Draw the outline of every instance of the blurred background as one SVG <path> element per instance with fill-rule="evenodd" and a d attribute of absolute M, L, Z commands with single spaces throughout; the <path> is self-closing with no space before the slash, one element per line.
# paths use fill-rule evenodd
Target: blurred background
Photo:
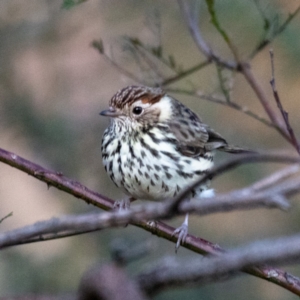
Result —
<path fill-rule="evenodd" d="M 102 39 L 105 50 L 117 63 L 151 84 L 156 80 L 154 75 L 138 68 L 124 37 L 136 37 L 147 45 L 162 45 L 164 53 L 173 56 L 177 64 L 185 69 L 205 60 L 194 44 L 183 21 L 176 1 L 106 0 L 89 0 L 70 9 L 62 9 L 63 0 L 0 0 L 0 147 L 10 151 L 52 170 L 58 171 L 115 200 L 124 197 L 109 180 L 102 166 L 100 149 L 102 132 L 109 122 L 97 113 L 106 108 L 109 100 L 118 89 L 136 83 L 121 73 L 91 46 L 92 41 Z M 161 256 L 174 256 L 174 245 L 137 228 L 129 227 L 116 229 L 64 239 L 9 248 L 0 252 L 0 296 L 22 295 L 31 293 L 56 294 L 75 291 L 84 272 L 93 265 L 109 261 L 111 244 L 118 240 L 133 247 L 140 243 L 148 242 L 153 245 L 150 254 L 139 260 L 128 265 L 129 273 L 133 275 L 144 269 Z M 64 215 L 96 211 L 96 209 L 77 199 L 55 189 L 19 171 L 0 163 L 0 218 L 13 211 L 13 215 L 0 224 L 2 232 L 43 220 Z M 222 214 L 191 218 L 190 233 L 228 248 L 258 239 L 292 234 L 299 231 L 300 223 L 299 206 L 295 198 L 290 211 L 260 210 Z M 300 37 L 300 18 L 298 15 L 283 33 L 268 47 L 253 58 L 253 71 L 272 101 L 272 95 L 269 83 L 271 75 L 269 52 L 270 47 L 274 48 L 277 86 L 295 132 L 299 137 Z M 188 96 L 172 94 L 197 112 L 205 122 L 222 134 L 229 142 L 257 150 L 284 150 L 292 153 L 293 149 L 274 130 L 243 114 L 226 107 Z M 283 22 L 299 5 L 299 1 L 247 1 L 216 1 L 216 8 L 220 21 L 237 47 L 242 57 L 247 57 L 263 35 L 263 13 L 276 25 Z M 242 299 L 296 299 L 293 295 L 275 285 L 247 275 L 229 281 L 195 288 L 167 291 L 157 295 L 155 299 Z M 241 167 L 215 180 L 212 187 L 221 192 L 244 186 L 269 174 L 283 166 L 262 164 Z M 174 84 L 169 88 L 183 88 L 196 87 L 206 94 L 221 95 L 216 67 L 210 66 Z M 263 116 L 266 116 L 253 92 L 239 74 L 233 74 L 230 79 L 234 85 L 231 99 Z M 210 22 L 205 3 L 200 3 L 200 22 L 204 36 L 211 46 L 226 59 L 230 59 L 230 52 Z M 197 259 L 202 257 L 181 248 L 176 258 L 180 260 L 188 256 Z M 291 266 L 285 268 L 300 277 L 300 269 Z M 178 218 L 170 223 L 175 226 L 180 226 L 182 219 Z M 217 161 L 224 161 L 229 155 L 218 155 Z M 171 76 L 170 70 L 164 70 L 166 76 Z"/>

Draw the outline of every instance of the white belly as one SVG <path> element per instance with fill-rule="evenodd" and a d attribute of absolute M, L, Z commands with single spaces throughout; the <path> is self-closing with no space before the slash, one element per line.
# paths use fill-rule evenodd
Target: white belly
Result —
<path fill-rule="evenodd" d="M 112 155 L 103 158 L 103 163 L 108 173 L 117 186 L 123 189 L 125 193 L 137 199 L 160 201 L 176 196 L 179 192 L 201 178 L 205 172 L 213 166 L 212 159 L 200 157 L 190 157 L 184 156 L 176 150 L 176 145 L 166 141 L 156 132 L 156 137 L 161 138 L 159 144 L 155 143 L 148 135 L 143 135 L 143 140 L 137 139 L 132 144 L 124 142 L 120 143 L 120 139 L 115 139 L 108 144 L 106 153 L 112 153 Z M 201 186 L 193 193 L 198 197 L 202 190 L 206 189 L 206 186 Z"/>

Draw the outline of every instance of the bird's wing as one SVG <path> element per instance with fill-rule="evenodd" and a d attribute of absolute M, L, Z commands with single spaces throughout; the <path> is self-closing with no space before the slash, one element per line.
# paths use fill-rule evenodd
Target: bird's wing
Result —
<path fill-rule="evenodd" d="M 175 112 L 172 118 L 169 122 L 169 126 L 170 130 L 174 135 L 177 141 L 179 150 L 183 155 L 190 156 L 198 156 L 208 151 L 212 151 L 217 149 L 223 151 L 231 153 L 243 153 L 252 152 L 252 151 L 235 146 L 229 145 L 226 141 L 222 136 L 207 125 L 203 123 L 199 117 L 188 108 L 181 104 L 182 103 L 177 102 Z"/>

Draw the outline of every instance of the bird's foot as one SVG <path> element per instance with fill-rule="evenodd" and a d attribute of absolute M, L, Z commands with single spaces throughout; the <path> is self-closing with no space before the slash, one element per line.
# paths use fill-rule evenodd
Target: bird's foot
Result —
<path fill-rule="evenodd" d="M 175 248 L 175 250 L 176 254 L 181 244 L 185 243 L 186 238 L 188 233 L 188 225 L 184 223 L 181 226 L 174 230 L 173 234 L 171 235 L 173 236 L 178 234 L 178 237 L 177 242 Z"/>
<path fill-rule="evenodd" d="M 128 198 L 127 196 L 127 198 L 120 200 L 115 201 L 114 203 L 113 210 L 118 211 L 128 210 L 130 207 L 131 202 L 131 198 Z"/>

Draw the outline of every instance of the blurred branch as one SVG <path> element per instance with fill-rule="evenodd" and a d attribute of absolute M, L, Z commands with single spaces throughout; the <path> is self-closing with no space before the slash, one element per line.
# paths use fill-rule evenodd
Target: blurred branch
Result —
<path fill-rule="evenodd" d="M 167 88 L 166 91 L 176 93 L 183 94 L 195 97 L 197 97 L 204 100 L 223 105 L 236 110 L 245 114 L 268 126 L 271 127 L 276 128 L 276 126 L 271 122 L 263 117 L 258 115 L 249 109 L 248 107 L 239 105 L 239 104 L 230 100 L 230 102 L 227 101 L 210 95 L 206 95 L 204 94 L 200 91 L 193 91 L 181 89 Z"/>
<path fill-rule="evenodd" d="M 209 12 L 211 18 L 211 22 L 220 34 L 228 46 L 232 53 L 237 63 L 238 65 L 240 60 L 240 59 L 236 48 L 226 32 L 222 27 L 218 20 L 215 10 L 214 3 L 215 5 L 215 0 L 205 0 L 206 4 L 208 8 L 208 12 Z M 197 13 L 198 12 L 195 12 L 195 16 Z"/>
<path fill-rule="evenodd" d="M 289 166 L 277 172 L 272 173 L 271 175 L 260 180 L 256 182 L 248 187 L 241 189 L 240 192 L 246 191 L 245 192 L 247 193 L 256 192 L 267 188 L 273 185 L 274 186 L 280 182 L 294 175 L 300 171 L 300 165 L 298 164 L 294 164 L 296 165 Z"/>
<path fill-rule="evenodd" d="M 78 182 L 75 182 L 57 173 L 49 171 L 33 163 L 5 150 L 0 149 L 0 161 L 27 173 L 48 184 L 56 187 L 85 201 L 105 210 L 111 209 L 113 205 L 113 201 L 89 190 Z M 278 276 L 270 277 L 270 267 L 263 267 L 258 268 L 254 267 L 249 267 L 246 271 L 248 273 L 272 282 L 300 296 L 300 289 L 295 285 L 290 285 L 288 278 L 293 277 L 284 271 L 276 270 Z M 186 241 L 183 246 L 197 253 L 204 254 L 217 254 L 224 251 L 217 245 L 191 235 L 188 235 Z M 142 228 L 160 237 L 173 242 L 177 242 L 177 238 L 173 234 L 174 230 L 175 229 L 161 222 L 156 222 L 154 226 L 147 222 L 143 221 L 133 223 L 134 225 Z M 250 155 L 246 160 L 246 162 L 263 161 L 291 162 L 292 163 L 299 162 L 299 159 L 294 158 L 281 155 Z M 219 169 L 215 168 L 210 172 L 212 176 L 225 172 L 225 171 L 241 164 L 241 158 L 239 158 L 223 165 Z M 175 207 L 177 206 L 180 199 L 176 199 Z M 162 204 L 158 203 L 157 207 Z M 297 277 L 295 280 L 300 281 Z M 120 214 L 126 214 L 126 212 Z M 169 207 L 174 207 L 174 205 Z"/>
<path fill-rule="evenodd" d="M 223 68 L 222 68 L 218 65 L 216 65 L 218 78 L 219 80 L 221 91 L 223 94 L 227 103 L 230 103 L 231 101 L 230 95 L 230 91 L 228 87 L 227 86 L 225 78 L 223 76 Z"/>
<path fill-rule="evenodd" d="M 276 102 L 278 108 L 282 116 L 286 126 L 286 128 L 289 134 L 290 140 L 290 141 L 299 154 L 300 154 L 300 145 L 298 141 L 290 124 L 288 114 L 284 109 L 281 102 L 277 89 L 275 80 L 274 61 L 274 54 L 272 48 L 270 51 L 271 65 L 272 75 L 270 83 L 272 88 L 274 98 Z"/>
<path fill-rule="evenodd" d="M 146 84 L 146 83 L 132 73 L 127 70 L 124 68 L 119 64 L 109 57 L 109 56 L 105 51 L 104 44 L 103 46 L 103 42 L 100 38 L 100 40 L 96 40 L 92 41 L 91 46 L 97 50 L 105 59 L 108 62 L 116 69 L 122 74 L 136 82 L 142 84 Z"/>
<path fill-rule="evenodd" d="M 198 11 L 195 9 L 193 13 L 187 3 L 182 0 L 178 0 L 179 6 L 186 23 L 195 42 L 201 52 L 205 55 L 208 60 L 212 60 L 220 66 L 232 70 L 236 70 L 242 73 L 244 77 L 255 93 L 274 126 L 285 139 L 294 145 L 293 141 L 292 141 L 283 121 L 278 115 L 272 107 L 263 89 L 253 74 L 250 66 L 248 63 L 240 61 L 236 50 L 225 31 L 221 27 L 216 16 L 214 8 L 214 0 L 206 0 L 209 12 L 211 16 L 212 22 L 216 28 L 228 45 L 232 52 L 235 58 L 235 63 L 230 63 L 223 60 L 213 52 L 204 39 L 199 28 L 197 17 Z M 300 9 L 299 7 L 287 22 L 286 21 L 281 29 L 282 31 L 298 12 Z"/>
<path fill-rule="evenodd" d="M 118 265 L 114 263 L 104 265 L 95 267 L 86 272 L 82 278 L 80 284 L 78 294 L 78 300 L 90 300 L 94 299 L 109 300 L 139 300 L 148 299 L 144 294 L 139 285 L 133 280 L 129 276 L 125 271 L 125 270 Z"/>
<path fill-rule="evenodd" d="M 192 11 L 189 7 L 187 1 L 182 0 L 178 0 L 179 7 L 181 12 L 190 32 L 192 37 L 198 48 L 205 56 L 209 61 L 213 61 L 222 66 L 229 69 L 236 70 L 239 68 L 238 64 L 234 62 L 225 61 L 214 52 L 204 39 L 199 29 L 198 24 L 198 12 L 195 8 L 192 13 Z"/>
<path fill-rule="evenodd" d="M 165 78 L 159 85 L 163 87 L 169 85 L 182 79 L 198 71 L 207 66 L 208 66 L 211 62 L 207 60 L 205 61 L 200 63 L 186 70 L 185 70 L 174 76 L 168 77 L 170 78 Z"/>
<path fill-rule="evenodd" d="M 28 294 L 26 295 L 11 296 L 5 297 L 1 297 L 0 295 L 0 300 L 76 300 L 75 294 L 63 294 L 53 295 L 39 294 L 41 295 L 35 294 Z"/>
<path fill-rule="evenodd" d="M 256 242 L 247 245 L 222 254 L 217 257 L 211 257 L 198 261 L 194 259 L 179 264 L 175 259 L 167 261 L 160 261 L 158 265 L 147 271 L 137 276 L 136 278 L 143 290 L 154 293 L 160 289 L 164 289 L 168 287 L 189 286 L 192 284 L 197 284 L 197 286 L 202 283 L 213 282 L 226 279 L 237 275 L 240 270 L 247 271 L 251 265 L 270 264 L 276 264 L 291 263 L 299 260 L 300 252 L 300 235 L 294 235 L 294 236 Z M 282 275 L 296 291 L 300 288 L 300 283 L 298 278 L 282 273 L 275 269 L 269 270 L 270 278 L 276 277 L 280 280 Z"/>
<path fill-rule="evenodd" d="M 264 21 L 264 28 L 266 33 L 264 38 L 260 41 L 256 47 L 252 52 L 249 57 L 249 59 L 250 59 L 254 58 L 256 54 L 257 54 L 273 41 L 276 37 L 282 33 L 299 12 L 300 10 L 300 6 L 292 13 L 290 13 L 288 17 L 283 23 L 283 24 L 276 28 L 271 33 L 269 37 L 265 37 L 268 35 L 268 31 L 270 30 L 272 22 L 263 15 L 262 14 L 261 10 L 258 6 L 258 5 L 257 1 L 253 1 L 259 9 L 260 14 L 261 14 Z"/>
<path fill-rule="evenodd" d="M 300 162 L 300 159 L 293 157 L 289 157 L 285 155 L 275 154 L 252 154 L 248 155 L 243 155 L 237 158 L 229 160 L 222 164 L 211 169 L 200 179 L 195 182 L 187 188 L 176 197 L 169 201 L 170 211 L 177 211 L 179 204 L 185 199 L 187 199 L 190 192 L 192 190 L 211 179 L 237 167 L 243 164 L 257 162 L 270 162 L 293 163 Z"/>
<path fill-rule="evenodd" d="M 266 94 L 262 87 L 258 81 L 253 74 L 251 69 L 249 65 L 247 64 L 243 64 L 242 63 L 241 72 L 244 76 L 246 80 L 253 90 L 258 98 L 264 109 L 267 114 L 277 130 L 284 137 L 288 140 L 288 135 L 283 122 L 281 118 L 279 118 L 279 117 L 272 107 Z"/>

